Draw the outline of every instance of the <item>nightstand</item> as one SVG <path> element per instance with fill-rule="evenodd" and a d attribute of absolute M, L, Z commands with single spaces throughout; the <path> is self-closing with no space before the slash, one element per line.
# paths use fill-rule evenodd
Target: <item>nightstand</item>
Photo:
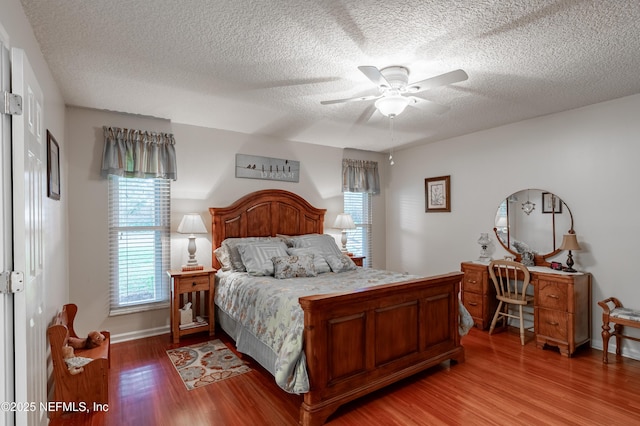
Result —
<path fill-rule="evenodd" d="M 171 334 L 173 343 L 178 343 L 181 336 L 199 332 L 208 331 L 210 337 L 215 334 L 214 298 L 215 276 L 216 269 L 206 266 L 203 270 L 193 271 L 169 270 L 168 274 L 171 278 Z M 193 323 L 180 325 L 180 309 L 188 302 L 192 302 L 193 318 Z M 201 317 L 203 321 L 197 321 L 197 317 Z"/>
<path fill-rule="evenodd" d="M 367 257 L 365 256 L 357 256 L 349 255 L 349 256 L 351 259 L 356 265 L 357 266 L 362 267 L 363 265 L 363 260 Z"/>

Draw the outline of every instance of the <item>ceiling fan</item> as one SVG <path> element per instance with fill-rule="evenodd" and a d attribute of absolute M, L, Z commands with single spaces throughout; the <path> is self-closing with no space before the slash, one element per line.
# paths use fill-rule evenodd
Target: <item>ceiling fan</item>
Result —
<path fill-rule="evenodd" d="M 465 71 L 460 69 L 413 83 L 408 83 L 409 69 L 402 66 L 389 66 L 380 70 L 373 66 L 359 66 L 358 69 L 378 87 L 379 94 L 342 99 L 320 101 L 324 105 L 360 101 L 376 100 L 375 106 L 383 115 L 392 118 L 402 113 L 407 106 L 412 106 L 433 113 L 442 114 L 450 108 L 413 95 L 426 90 L 466 80 L 468 76 Z"/>

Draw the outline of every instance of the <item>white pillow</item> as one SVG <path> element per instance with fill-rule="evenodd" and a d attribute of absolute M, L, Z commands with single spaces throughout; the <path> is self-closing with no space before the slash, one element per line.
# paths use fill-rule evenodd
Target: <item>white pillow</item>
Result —
<path fill-rule="evenodd" d="M 247 272 L 251 275 L 256 276 L 266 276 L 274 274 L 274 267 L 272 259 L 274 257 L 288 256 L 286 245 L 280 240 L 276 241 L 260 241 L 252 243 L 238 244 L 237 247 Z"/>

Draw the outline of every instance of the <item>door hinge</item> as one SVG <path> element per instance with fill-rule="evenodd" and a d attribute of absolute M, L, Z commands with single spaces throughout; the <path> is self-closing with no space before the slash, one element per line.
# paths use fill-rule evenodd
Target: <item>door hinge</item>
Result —
<path fill-rule="evenodd" d="M 2 92 L 3 102 L 3 108 L 2 113 L 12 115 L 22 115 L 22 97 L 19 95 L 13 94 L 9 92 Z"/>
<path fill-rule="evenodd" d="M 7 294 L 20 292 L 24 290 L 24 275 L 22 272 L 14 271 L 8 271 L 4 272 L 0 272 L 0 293 L 5 293 Z"/>

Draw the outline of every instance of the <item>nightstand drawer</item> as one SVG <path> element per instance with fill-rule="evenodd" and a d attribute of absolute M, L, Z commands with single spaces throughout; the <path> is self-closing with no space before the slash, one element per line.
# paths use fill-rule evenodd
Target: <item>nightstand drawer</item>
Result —
<path fill-rule="evenodd" d="M 209 275 L 202 275 L 204 276 L 188 277 L 183 277 L 179 279 L 178 288 L 178 293 L 192 292 L 198 291 L 209 290 Z"/>
<path fill-rule="evenodd" d="M 543 280 L 539 280 L 537 284 L 538 288 L 538 306 L 542 308 L 554 309 L 566 311 L 568 307 L 567 298 L 567 286 L 561 283 L 554 282 Z"/>

